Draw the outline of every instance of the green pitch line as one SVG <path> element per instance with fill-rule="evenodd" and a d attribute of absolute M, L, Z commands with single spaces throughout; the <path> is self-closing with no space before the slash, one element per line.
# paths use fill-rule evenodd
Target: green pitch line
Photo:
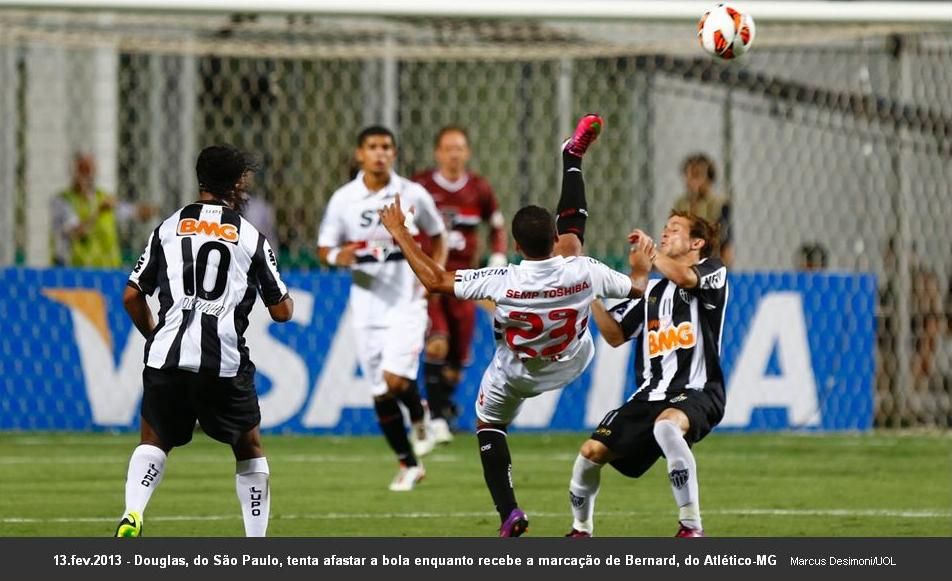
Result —
<path fill-rule="evenodd" d="M 885 432 L 867 435 L 713 435 L 697 447 L 705 530 L 714 536 L 952 536 L 952 437 L 935 434 L 898 434 Z M 272 472 L 272 536 L 492 536 L 498 523 L 482 479 L 475 438 L 465 435 L 426 458 L 428 478 L 412 493 L 391 493 L 386 489 L 396 467 L 381 438 L 265 436 L 265 444 Z M 48 434 L 0 434 L 0 536 L 109 536 L 122 510 L 126 461 L 137 441 L 134 435 Z M 172 452 L 164 480 L 145 516 L 147 536 L 237 536 L 243 532 L 234 486 L 234 463 L 227 448 L 197 434 L 192 445 Z M 531 536 L 559 536 L 569 529 L 567 485 L 575 452 L 586 434 L 517 434 L 511 437 L 517 495 L 532 521 Z M 676 513 L 662 462 L 640 480 L 629 480 L 606 468 L 596 516 L 596 534 L 603 536 L 671 536 L 676 528 Z"/>

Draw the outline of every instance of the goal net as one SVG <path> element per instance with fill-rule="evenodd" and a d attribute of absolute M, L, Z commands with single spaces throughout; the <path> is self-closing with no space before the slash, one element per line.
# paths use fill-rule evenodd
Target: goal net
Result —
<path fill-rule="evenodd" d="M 318 225 L 330 194 L 351 176 L 355 134 L 365 125 L 381 123 L 394 129 L 399 143 L 398 171 L 406 176 L 432 165 L 433 136 L 446 123 L 467 127 L 473 152 L 472 168 L 489 178 L 508 217 L 527 202 L 554 207 L 559 187 L 559 147 L 581 113 L 598 111 L 607 126 L 585 168 L 591 209 L 586 244 L 589 253 L 621 267 L 627 250 L 624 236 L 634 225 L 658 234 L 675 200 L 685 191 L 681 165 L 687 156 L 701 152 L 715 162 L 715 191 L 729 197 L 734 272 L 795 271 L 806 265 L 835 273 L 872 273 L 877 277 L 876 422 L 882 426 L 948 425 L 952 418 L 952 302 L 952 156 L 952 28 L 949 23 L 759 21 L 754 49 L 742 61 L 723 63 L 706 56 L 696 42 L 696 20 L 669 19 L 395 15 L 391 16 L 202 11 L 46 10 L 4 7 L 0 2 L 0 194 L 7 205 L 0 226 L 0 258 L 4 264 L 49 265 L 51 255 L 51 198 L 69 182 L 72 155 L 81 150 L 96 156 L 100 186 L 125 200 L 150 204 L 165 214 L 195 195 L 194 159 L 203 145 L 225 141 L 254 151 L 262 160 L 254 193 L 273 207 L 283 268 L 317 268 L 314 249 Z M 121 224 L 125 260 L 133 261 L 151 225 L 133 220 Z M 851 309 L 849 296 L 832 308 Z M 826 284 L 820 274 L 808 284 Z"/>

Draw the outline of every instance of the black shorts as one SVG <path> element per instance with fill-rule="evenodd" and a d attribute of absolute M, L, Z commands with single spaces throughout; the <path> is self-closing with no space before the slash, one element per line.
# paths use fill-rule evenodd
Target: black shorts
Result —
<path fill-rule="evenodd" d="M 143 374 L 144 390 L 142 404 L 142 416 L 151 426 L 165 445 L 182 446 L 191 441 L 196 420 L 210 437 L 233 446 L 241 435 L 258 425 L 261 418 L 257 395 L 254 384 L 255 366 L 249 363 L 234 377 L 221 377 L 206 373 L 196 373 L 179 369 L 161 370 L 145 367 Z"/>
<path fill-rule="evenodd" d="M 665 409 L 676 408 L 685 413 L 689 419 L 690 427 L 684 438 L 691 445 L 699 442 L 720 422 L 724 413 L 724 399 L 722 390 L 688 390 L 667 395 L 666 400 L 657 401 L 631 400 L 606 415 L 590 437 L 604 444 L 613 452 L 623 456 L 611 462 L 612 466 L 626 476 L 637 478 L 646 472 L 663 454 L 655 439 L 653 431 L 655 420 Z"/>

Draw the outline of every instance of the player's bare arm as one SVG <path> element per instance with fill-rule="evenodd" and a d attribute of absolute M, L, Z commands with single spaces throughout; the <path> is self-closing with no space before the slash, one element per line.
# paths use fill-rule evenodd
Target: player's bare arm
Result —
<path fill-rule="evenodd" d="M 656 259 L 657 254 L 653 240 L 643 234 L 631 248 L 629 254 L 629 265 L 631 269 L 630 276 L 632 283 L 632 287 L 628 298 L 638 298 L 643 296 L 646 291 L 652 266 Z"/>
<path fill-rule="evenodd" d="M 349 267 L 355 262 L 356 258 L 355 254 L 360 245 L 356 243 L 349 243 L 341 246 L 333 247 L 318 247 L 318 256 L 321 262 L 329 266 Z"/>
<path fill-rule="evenodd" d="M 554 248 L 554 254 L 569 258 L 567 257 L 579 256 L 582 254 L 583 244 L 576 234 L 572 233 L 560 234 Z"/>
<path fill-rule="evenodd" d="M 594 319 L 600 333 L 607 343 L 613 347 L 617 347 L 626 342 L 621 324 L 609 315 L 603 304 L 600 300 L 592 301 L 591 308 Z"/>
<path fill-rule="evenodd" d="M 127 286 L 124 291 L 123 302 L 125 308 L 137 330 L 147 339 L 152 333 L 155 327 L 155 323 L 152 312 L 147 303 L 144 292 L 132 286 Z"/>
<path fill-rule="evenodd" d="M 413 271 L 428 292 L 433 293 L 454 294 L 455 271 L 448 272 L 430 256 L 425 253 L 416 242 L 405 225 L 406 217 L 401 208 L 399 195 L 397 195 L 394 203 L 381 209 L 379 213 L 382 223 L 402 250 L 407 261 Z"/>
<path fill-rule="evenodd" d="M 289 322 L 293 316 L 294 304 L 292 297 L 288 295 L 276 304 L 267 307 L 272 320 L 276 322 Z"/>
<path fill-rule="evenodd" d="M 444 232 L 430 237 L 431 248 L 430 257 L 438 264 L 442 267 L 445 267 L 449 252 L 446 235 Z"/>
<path fill-rule="evenodd" d="M 687 289 L 694 288 L 698 285 L 698 277 L 693 265 L 670 257 L 662 253 L 656 253 L 654 256 L 654 268 L 665 278 L 677 285 L 678 287 Z M 636 229 L 629 234 L 629 241 L 634 244 L 638 241 L 648 238 L 647 234 L 640 229 Z"/>

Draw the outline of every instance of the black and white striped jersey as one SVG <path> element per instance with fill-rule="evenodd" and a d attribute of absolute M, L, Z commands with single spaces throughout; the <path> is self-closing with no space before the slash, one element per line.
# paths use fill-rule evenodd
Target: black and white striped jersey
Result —
<path fill-rule="evenodd" d="M 248 325 L 248 316 L 259 291 L 266 306 L 277 304 L 287 296 L 287 288 L 280 278 L 274 253 L 264 235 L 234 210 L 218 202 L 204 201 L 190 204 L 175 212 L 154 230 L 144 251 L 130 275 L 128 284 L 151 296 L 157 289 L 160 308 L 157 325 L 145 346 L 145 365 L 157 369 L 179 369 L 214 373 L 221 377 L 233 377 L 250 362 L 243 334 Z"/>
<path fill-rule="evenodd" d="M 609 310 L 609 314 L 620 323 L 626 340 L 637 340 L 635 368 L 639 388 L 632 398 L 650 401 L 664 400 L 670 394 L 692 389 L 724 390 L 724 379 L 720 363 L 721 338 L 729 292 L 726 267 L 718 259 L 708 258 L 694 266 L 699 282 L 698 287 L 691 289 L 680 288 L 667 279 L 650 280 L 643 298 L 624 301 Z"/>

